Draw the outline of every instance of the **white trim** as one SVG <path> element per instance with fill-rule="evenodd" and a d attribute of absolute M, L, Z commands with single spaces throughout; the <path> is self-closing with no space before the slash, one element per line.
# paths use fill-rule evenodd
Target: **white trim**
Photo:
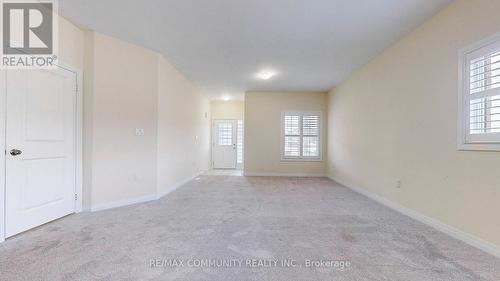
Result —
<path fill-rule="evenodd" d="M 466 57 L 473 52 L 477 51 L 477 50 L 499 41 L 500 39 L 500 32 L 481 40 L 463 48 L 458 51 L 458 94 L 457 133 L 457 146 L 458 150 L 493 151 L 500 151 L 500 143 L 489 141 L 468 141 L 467 136 L 469 135 L 467 131 L 468 125 L 468 107 L 467 103 L 470 101 L 466 97 L 468 87 L 467 83 L 468 79 L 467 65 L 468 65 Z"/>
<path fill-rule="evenodd" d="M 84 109 L 83 108 L 83 95 L 84 91 L 83 86 L 83 73 L 80 69 L 77 72 L 77 117 L 76 124 L 77 128 L 76 145 L 76 189 L 77 199 L 75 203 L 75 212 L 79 213 L 83 211 L 83 113 Z"/>
<path fill-rule="evenodd" d="M 173 192 L 201 175 L 201 173 L 197 173 L 183 180 L 179 181 L 170 187 L 168 190 L 157 194 L 157 199 L 160 199 L 169 194 Z"/>
<path fill-rule="evenodd" d="M 280 146 L 280 161 L 285 162 L 323 162 L 323 120 L 324 116 L 322 111 L 311 111 L 289 110 L 285 110 L 281 112 L 281 121 L 280 119 L 281 126 L 281 130 L 280 137 L 281 135 Z M 318 150 L 319 156 L 317 157 L 306 157 L 302 156 L 298 157 L 284 157 L 284 141 L 285 137 L 284 130 L 284 119 L 285 115 L 292 115 L 294 114 L 302 116 L 309 114 L 310 115 L 315 115 L 319 116 L 319 146 Z M 302 130 L 302 117 L 301 117 L 299 121 L 300 131 L 301 131 L 300 140 L 301 154 L 302 152 L 302 137 L 303 139 Z"/>
<path fill-rule="evenodd" d="M 157 198 L 156 194 L 149 194 L 151 195 L 147 195 L 139 197 L 134 198 L 115 201 L 107 203 L 98 204 L 91 206 L 90 211 L 93 212 L 99 211 L 116 208 L 135 204 L 147 202 L 152 201 L 157 199 Z"/>
<path fill-rule="evenodd" d="M 236 143 L 236 159 L 237 157 L 236 165 L 236 169 L 241 170 L 243 170 L 244 166 L 244 162 L 245 156 L 244 150 L 245 144 L 244 146 L 245 140 L 244 142 L 245 128 L 245 123 L 243 119 L 237 119 L 236 124 L 237 122 Z M 238 163 L 238 151 L 240 148 L 239 141 L 241 137 L 242 162 L 240 163 Z M 239 133 L 239 123 L 241 120 L 242 128 L 242 133 L 240 137 Z"/>
<path fill-rule="evenodd" d="M 194 178 L 198 177 L 201 173 L 197 173 L 189 177 L 174 184 L 168 191 L 161 193 L 155 192 L 157 193 L 139 197 L 121 200 L 105 203 L 95 205 L 91 206 L 89 212 L 93 212 L 111 209 L 121 207 L 142 203 L 153 201 L 160 199 L 178 189 L 194 179 Z"/>
<path fill-rule="evenodd" d="M 281 158 L 280 161 L 283 162 L 322 162 L 323 160 L 321 156 L 319 157 L 321 158 L 309 158 L 305 157 L 289 158 Z"/>
<path fill-rule="evenodd" d="M 76 103 L 76 139 L 76 153 L 75 157 L 76 161 L 75 170 L 76 168 L 75 177 L 75 192 L 77 199 L 75 202 L 75 213 L 79 213 L 83 211 L 83 92 L 83 76 L 82 71 L 63 62 L 57 64 L 59 67 L 74 73 L 76 76 L 76 96 L 77 94 Z"/>
<path fill-rule="evenodd" d="M 492 243 L 465 232 L 449 225 L 427 216 L 389 200 L 381 196 L 361 188 L 350 187 L 331 177 L 329 177 L 331 180 L 341 184 L 352 190 L 373 200 L 391 209 L 418 221 L 427 225 L 452 237 L 492 255 L 496 257 L 500 258 L 500 248 Z"/>
<path fill-rule="evenodd" d="M 82 159 L 83 143 L 83 94 L 82 71 L 70 65 L 60 61 L 57 65 L 62 68 L 72 72 L 76 75 L 76 93 L 77 97 L 76 102 L 76 124 L 75 128 L 76 132 L 76 155 L 75 159 L 76 163 L 75 167 L 76 171 L 75 176 L 75 194 L 77 195 L 77 199 L 75 202 L 75 213 L 78 213 L 82 211 L 82 207 L 83 185 L 82 181 L 83 165 Z M 5 156 L 6 146 L 5 142 L 6 138 L 6 89 L 7 85 L 6 76 L 8 70 L 2 69 L 0 72 L 0 85 L 4 85 L 0 89 L 0 243 L 5 241 L 5 218 L 6 214 L 5 203 L 5 165 L 6 161 Z"/>
<path fill-rule="evenodd" d="M 251 177 L 327 177 L 326 174 L 320 173 L 271 173 L 262 173 L 244 172 L 244 176 Z"/>
<path fill-rule="evenodd" d="M 500 151 L 500 144 L 490 143 L 461 143 L 459 142 L 458 146 L 458 150 L 467 151 L 488 151 L 492 152 L 496 151 Z"/>
<path fill-rule="evenodd" d="M 5 217 L 6 213 L 5 204 L 5 165 L 6 157 L 5 153 L 6 149 L 5 143 L 6 139 L 6 100 L 6 71 L 2 69 L 0 72 L 0 130 L 0 243 L 5 241 Z"/>
<path fill-rule="evenodd" d="M 213 169 L 236 169 L 238 168 L 237 157 L 237 152 L 236 150 L 234 154 L 235 160 L 235 167 L 233 168 L 215 168 L 214 165 L 214 154 L 215 148 L 214 150 L 217 140 L 215 139 L 216 137 L 216 131 L 215 133 L 216 128 L 215 123 L 219 121 L 229 121 L 233 122 L 233 133 L 236 132 L 236 135 L 232 136 L 235 138 L 233 140 L 234 144 L 232 145 L 237 145 L 237 123 L 238 119 L 212 119 L 211 130 L 211 147 L 210 145 L 211 151 L 211 157 L 210 168 Z"/>

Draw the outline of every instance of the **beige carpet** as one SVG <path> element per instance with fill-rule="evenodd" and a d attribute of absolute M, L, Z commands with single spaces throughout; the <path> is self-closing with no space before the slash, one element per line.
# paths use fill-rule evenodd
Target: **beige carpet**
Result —
<path fill-rule="evenodd" d="M 51 280 L 288 280 L 414 280 L 419 281 L 445 280 L 500 281 L 500 260 L 382 206 L 327 179 L 317 178 L 275 178 L 202 176 L 161 200 L 112 210 L 72 215 L 9 239 L 0 246 L 0 280 Z"/>

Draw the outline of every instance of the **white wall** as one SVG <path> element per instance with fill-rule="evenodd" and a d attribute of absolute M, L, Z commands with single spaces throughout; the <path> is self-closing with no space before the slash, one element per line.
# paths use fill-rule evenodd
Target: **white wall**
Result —
<path fill-rule="evenodd" d="M 244 170 L 245 174 L 252 175 L 258 174 L 263 175 L 271 174 L 288 175 L 292 176 L 297 175 L 322 176 L 326 175 L 326 134 L 327 122 L 326 118 L 327 110 L 327 93 L 307 92 L 247 92 L 245 95 L 245 161 Z M 310 162 L 300 161 L 281 161 L 281 115 L 283 111 L 323 111 L 323 125 L 322 144 L 323 160 Z"/>
<path fill-rule="evenodd" d="M 457 151 L 458 68 L 457 50 L 476 41 L 500 31 L 500 1 L 482 0 L 473 1 L 461 0 L 455 2 L 358 71 L 347 81 L 332 91 L 329 100 L 329 173 L 331 177 L 348 186 L 364 189 L 458 229 L 500 246 L 500 186 L 499 182 L 500 168 L 500 152 Z M 395 188 L 398 180 L 402 180 L 402 189 Z"/>
<path fill-rule="evenodd" d="M 157 193 L 161 195 L 170 192 L 186 180 L 209 168 L 210 157 L 209 153 L 210 121 L 210 105 L 208 99 L 200 94 L 196 88 L 171 65 L 159 55 L 157 59 L 158 69 L 158 100 L 157 109 L 158 113 L 157 172 Z"/>

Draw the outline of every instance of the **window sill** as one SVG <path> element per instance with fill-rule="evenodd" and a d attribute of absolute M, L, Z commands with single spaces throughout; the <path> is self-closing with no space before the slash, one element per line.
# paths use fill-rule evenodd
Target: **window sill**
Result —
<path fill-rule="evenodd" d="M 463 151 L 485 151 L 500 152 L 500 143 L 467 143 L 463 144 L 459 144 L 458 146 L 458 150 Z"/>
<path fill-rule="evenodd" d="M 320 158 L 281 158 L 281 161 L 284 162 L 321 162 L 324 161 Z"/>

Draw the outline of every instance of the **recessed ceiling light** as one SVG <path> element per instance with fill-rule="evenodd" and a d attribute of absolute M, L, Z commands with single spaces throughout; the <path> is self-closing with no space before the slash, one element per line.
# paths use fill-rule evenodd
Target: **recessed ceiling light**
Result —
<path fill-rule="evenodd" d="M 225 101 L 229 101 L 230 99 L 230 97 L 229 96 L 226 96 L 222 97 L 222 100 Z"/>
<path fill-rule="evenodd" d="M 258 73 L 257 74 L 257 78 L 264 80 L 267 80 L 271 78 L 276 75 L 276 72 L 275 72 L 271 70 L 264 70 Z"/>

